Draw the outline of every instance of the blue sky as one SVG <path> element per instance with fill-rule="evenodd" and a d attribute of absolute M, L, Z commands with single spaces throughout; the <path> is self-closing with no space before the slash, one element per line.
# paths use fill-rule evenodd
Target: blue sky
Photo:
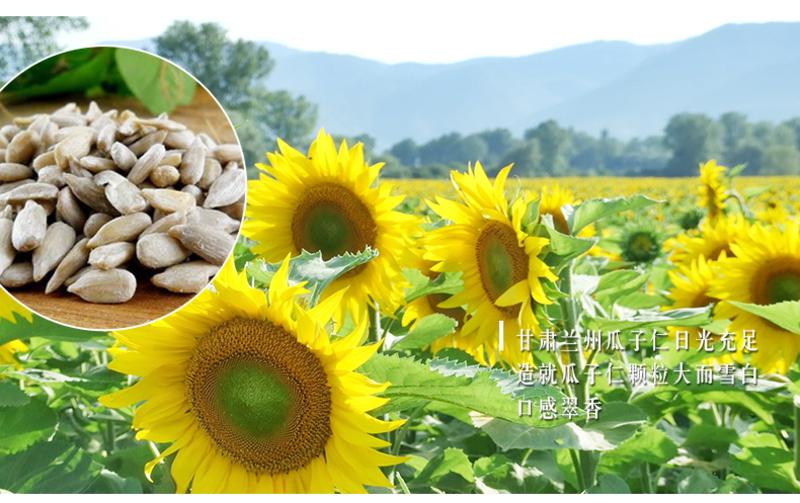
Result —
<path fill-rule="evenodd" d="M 486 0 L 482 1 L 452 0 L 395 0 L 277 1 L 169 2 L 138 1 L 125 7 L 96 0 L 68 3 L 44 0 L 37 9 L 41 12 L 89 16 L 90 30 L 63 38 L 69 48 L 110 40 L 128 40 L 152 37 L 160 33 L 175 19 L 220 22 L 233 36 L 256 40 L 268 40 L 301 49 L 354 55 L 386 62 L 451 62 L 485 56 L 517 56 L 593 40 L 623 40 L 641 44 L 667 43 L 697 35 L 726 23 L 782 21 L 800 21 L 800 1 L 753 0 L 605 0 Z"/>

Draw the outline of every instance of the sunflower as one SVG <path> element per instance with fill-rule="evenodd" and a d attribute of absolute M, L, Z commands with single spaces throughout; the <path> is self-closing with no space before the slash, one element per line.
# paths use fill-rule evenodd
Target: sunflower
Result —
<path fill-rule="evenodd" d="M 15 322 L 15 315 L 20 316 L 30 322 L 32 322 L 32 315 L 30 311 L 14 300 L 15 299 L 0 287 L 0 318 L 8 321 Z M 25 352 L 29 349 L 21 340 L 14 340 L 0 345 L 0 364 L 17 365 L 18 363 L 15 354 Z"/>
<path fill-rule="evenodd" d="M 542 188 L 539 206 L 539 211 L 540 215 L 551 215 L 555 229 L 564 234 L 571 234 L 566 216 L 562 208 L 567 205 L 574 206 L 580 203 L 571 190 L 562 188 L 558 184 L 551 187 L 546 186 Z M 593 224 L 583 228 L 578 234 L 579 237 L 586 238 L 592 237 L 596 235 L 596 231 Z"/>
<path fill-rule="evenodd" d="M 246 236 L 258 242 L 252 249 L 269 261 L 278 262 L 287 254 L 296 255 L 303 251 L 320 252 L 324 260 L 346 253 L 358 253 L 369 247 L 378 250 L 378 257 L 344 275 L 325 290 L 325 297 L 347 290 L 334 317 L 340 323 L 349 311 L 357 323 L 367 316 L 368 308 L 376 303 L 383 310 L 391 313 L 402 304 L 405 281 L 400 271 L 408 259 L 412 236 L 416 231 L 416 217 L 394 210 L 405 198 L 390 195 L 391 187 L 386 184 L 375 185 L 383 163 L 369 165 L 365 162 L 362 143 L 349 148 L 344 140 L 337 152 L 333 138 L 322 130 L 311 145 L 307 157 L 279 139 L 279 153 L 267 153 L 269 165 L 257 164 L 262 171 L 258 180 L 251 180 L 244 231 Z"/>
<path fill-rule="evenodd" d="M 787 220 L 782 227 L 757 225 L 752 227 L 746 238 L 731 245 L 734 256 L 722 260 L 718 269 L 719 273 L 712 282 L 709 295 L 723 300 L 716 309 L 716 315 L 732 320 L 731 330 L 741 337 L 744 330 L 756 330 L 758 351 L 751 354 L 752 362 L 765 372 L 776 372 L 785 374 L 800 354 L 800 335 L 789 332 L 759 317 L 738 308 L 726 301 L 735 301 L 765 305 L 786 301 L 800 301 L 800 222 Z"/>
<path fill-rule="evenodd" d="M 773 224 L 776 224 L 784 221 L 790 217 L 790 213 L 784 205 L 779 203 L 770 201 L 764 204 L 764 209 L 756 212 L 756 218 L 761 222 Z"/>
<path fill-rule="evenodd" d="M 364 492 L 364 485 L 391 487 L 379 467 L 397 464 L 404 459 L 380 452 L 388 443 L 371 435 L 395 430 L 403 421 L 381 421 L 366 413 L 387 401 L 372 395 L 384 391 L 389 384 L 377 384 L 355 371 L 378 349 L 378 344 L 359 346 L 368 325 L 363 321 L 348 336 L 331 341 L 325 328 L 346 292 L 341 291 L 309 310 L 298 304 L 298 296 L 308 293 L 302 284 L 288 285 L 288 257 L 274 276 L 267 295 L 249 286 L 245 274 L 237 273 L 229 261 L 213 285 L 184 310 L 152 325 L 113 334 L 118 341 L 111 350 L 114 359 L 108 368 L 142 378 L 133 386 L 101 398 L 101 403 L 114 408 L 139 404 L 132 421 L 139 439 L 172 444 L 144 468 L 148 478 L 156 465 L 175 452 L 171 470 L 178 492 L 331 492 Z"/>
<path fill-rule="evenodd" d="M 731 246 L 736 240 L 747 235 L 750 225 L 746 219 L 738 214 L 726 216 L 721 216 L 714 221 L 706 220 L 702 222 L 696 233 L 681 234 L 667 241 L 664 246 L 670 253 L 670 260 L 675 264 L 690 264 L 701 256 L 713 261 L 733 254 Z"/>
<path fill-rule="evenodd" d="M 535 333 L 540 332 L 535 313 L 535 305 L 552 303 L 545 293 L 542 280 L 556 281 L 557 277 L 539 256 L 550 242 L 547 238 L 529 236 L 522 228 L 522 220 L 532 199 L 528 197 L 521 197 L 509 204 L 503 190 L 511 165 L 502 169 L 492 185 L 481 164 L 477 163 L 474 168 L 469 167 L 467 173 L 451 172 L 452 181 L 461 203 L 439 197 L 427 204 L 435 213 L 453 223 L 430 232 L 425 239 L 425 259 L 435 262 L 432 270 L 439 272 L 462 271 L 463 290 L 437 305 L 444 308 L 463 307 L 469 315 L 461 330 L 461 336 L 473 351 L 484 351 L 490 364 L 500 359 L 515 364 L 527 360 L 530 355 L 520 353 L 518 344 L 505 344 L 501 355 L 499 350 L 498 325 L 502 320 L 505 334 L 517 334 L 522 329 L 530 329 Z"/>
<path fill-rule="evenodd" d="M 455 332 L 438 339 L 431 344 L 430 349 L 434 353 L 446 348 L 454 348 L 462 350 L 472 355 L 477 361 L 486 364 L 481 353 L 468 345 L 460 335 L 460 330 L 466 319 L 466 313 L 462 307 L 442 307 L 441 304 L 451 299 L 452 295 L 445 293 L 433 293 L 413 299 L 404 306 L 401 323 L 404 327 L 410 325 L 410 330 L 414 329 L 422 318 L 435 314 L 442 314 L 455 320 L 457 324 Z M 419 249 L 415 251 L 419 258 L 416 268 L 429 278 L 435 280 L 440 274 L 430 270 L 434 263 L 422 259 L 423 250 Z"/>
<path fill-rule="evenodd" d="M 657 258 L 661 252 L 661 239 L 657 230 L 651 224 L 631 224 L 624 227 L 619 243 L 622 258 L 627 261 L 637 263 L 646 263 L 651 262 Z"/>
<path fill-rule="evenodd" d="M 699 204 L 702 207 L 706 208 L 709 218 L 713 220 L 723 212 L 725 200 L 727 196 L 727 189 L 725 185 L 725 175 L 727 171 L 727 167 L 717 164 L 716 160 L 711 160 L 700 166 L 700 171 Z"/>
<path fill-rule="evenodd" d="M 717 300 L 709 295 L 709 290 L 715 275 L 714 267 L 716 262 L 708 260 L 702 256 L 698 256 L 694 261 L 688 264 L 682 264 L 675 270 L 669 271 L 668 275 L 673 286 L 667 297 L 673 302 L 669 308 L 697 308 L 716 305 Z M 689 339 L 690 347 L 697 347 L 697 328 L 683 327 L 668 327 L 673 339 L 677 337 L 677 331 L 686 331 L 690 334 Z M 721 354 L 708 359 L 707 363 L 728 363 L 733 361 L 729 354 Z"/>

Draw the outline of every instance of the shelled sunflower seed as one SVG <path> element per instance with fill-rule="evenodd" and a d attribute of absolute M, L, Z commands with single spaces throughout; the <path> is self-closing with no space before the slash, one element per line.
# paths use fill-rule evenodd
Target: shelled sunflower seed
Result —
<path fill-rule="evenodd" d="M 157 287 L 180 293 L 196 293 L 206 286 L 232 249 L 242 219 L 247 182 L 241 150 L 237 144 L 219 144 L 205 133 L 196 133 L 165 115 L 143 119 L 130 110 L 102 110 L 92 101 L 85 114 L 72 102 L 49 114 L 20 117 L 0 128 L 0 231 L 0 284 L 10 289 L 40 284 L 47 294 L 65 290 L 93 303 L 124 303 L 134 297 L 139 282 L 148 280 Z"/>

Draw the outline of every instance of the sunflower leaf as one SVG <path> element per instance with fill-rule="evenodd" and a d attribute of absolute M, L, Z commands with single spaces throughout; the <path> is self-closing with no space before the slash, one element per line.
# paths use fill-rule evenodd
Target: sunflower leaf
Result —
<path fill-rule="evenodd" d="M 585 227 L 599 220 L 623 211 L 637 211 L 659 202 L 643 195 L 636 195 L 628 198 L 624 197 L 597 199 L 588 200 L 578 205 L 575 210 L 569 217 L 569 227 L 575 235 Z"/>
<path fill-rule="evenodd" d="M 413 485 L 418 485 L 425 486 L 436 485 L 449 474 L 456 474 L 468 482 L 474 482 L 474 476 L 473 469 L 468 457 L 461 449 L 449 447 L 429 461 L 413 481 Z"/>
<path fill-rule="evenodd" d="M 800 301 L 787 301 L 769 305 L 762 305 L 746 303 L 734 301 L 729 302 L 739 308 L 764 319 L 788 331 L 796 334 L 800 334 Z"/>
<path fill-rule="evenodd" d="M 13 453 L 23 450 L 35 442 L 47 437 L 53 432 L 57 422 L 57 418 L 55 412 L 47 406 L 44 400 L 34 399 L 24 406 L 5 408 L 0 416 L 0 453 Z"/>
<path fill-rule="evenodd" d="M 613 471 L 617 473 L 625 473 L 637 464 L 646 463 L 661 465 L 665 464 L 678 454 L 678 447 L 673 440 L 669 438 L 667 434 L 653 426 L 649 425 L 643 428 L 634 436 L 623 442 L 615 449 L 605 454 L 601 460 L 600 467 L 606 471 Z"/>
<path fill-rule="evenodd" d="M 550 240 L 549 244 L 550 252 L 558 257 L 554 261 L 552 257 L 548 257 L 547 264 L 556 266 L 562 264 L 579 256 L 588 251 L 593 247 L 597 240 L 595 239 L 586 239 L 563 234 L 550 225 L 544 225 Z"/>
<path fill-rule="evenodd" d="M 516 424 L 498 418 L 479 425 L 494 441 L 502 450 L 521 449 L 551 450 L 567 448 L 592 451 L 609 451 L 634 435 L 646 421 L 646 415 L 636 406 L 621 402 L 609 402 L 604 405 L 598 419 L 583 426 L 571 422 L 551 428 L 530 428 L 524 425 Z"/>
<path fill-rule="evenodd" d="M 4 319 L 0 321 L 0 345 L 4 344 L 13 340 L 22 339 L 28 339 L 34 336 L 52 341 L 81 342 L 90 340 L 104 334 L 101 332 L 76 329 L 62 325 L 34 315 L 31 323 L 17 315 L 14 322 Z"/>
<path fill-rule="evenodd" d="M 11 381 L 0 381 L 0 408 L 7 407 L 17 407 L 26 405 L 30 402 L 30 398 Z"/>
<path fill-rule="evenodd" d="M 763 488 L 785 492 L 800 492 L 800 484 L 793 474 L 794 465 L 792 452 L 784 448 L 774 435 L 766 433 L 757 433 L 753 432 L 741 437 L 738 443 L 744 448 L 732 457 L 729 468 L 735 473 Z"/>
<path fill-rule="evenodd" d="M 307 281 L 306 287 L 311 291 L 310 305 L 315 305 L 326 287 L 346 273 L 368 262 L 378 256 L 378 252 L 374 248 L 368 247 L 356 254 L 346 253 L 324 261 L 321 252 L 310 253 L 304 250 L 300 255 L 290 258 L 289 282 L 293 284 L 298 282 Z M 274 274 L 280 267 L 281 263 L 270 263 L 263 260 L 255 260 L 246 264 L 245 269 L 249 279 L 256 287 L 264 289 L 268 287 Z"/>
<path fill-rule="evenodd" d="M 115 59 L 119 72 L 128 88 L 144 105 L 152 114 L 159 114 L 163 112 L 170 112 L 178 106 L 190 104 L 194 96 L 197 83 L 190 75 L 172 63 L 144 52 L 122 48 L 117 48 L 114 53 Z"/>
<path fill-rule="evenodd" d="M 614 306 L 611 318 L 596 317 L 587 319 L 585 324 L 587 329 L 614 330 L 628 330 L 648 328 L 658 328 L 670 326 L 695 327 L 707 325 L 711 320 L 711 311 L 710 307 L 696 308 L 686 308 L 662 311 L 655 309 L 631 309 L 618 304 Z"/>
<path fill-rule="evenodd" d="M 379 414 L 412 409 L 430 403 L 441 403 L 467 411 L 472 411 L 485 418 L 501 418 L 510 423 L 521 423 L 529 426 L 552 427 L 564 421 L 548 421 L 534 416 L 519 416 L 519 400 L 530 400 L 534 403 L 552 396 L 558 403 L 563 397 L 562 393 L 554 387 L 540 386 L 525 387 L 517 384 L 518 380 L 503 372 L 499 373 L 471 365 L 453 362 L 449 365 L 437 359 L 427 363 L 396 355 L 375 354 L 360 370 L 376 382 L 390 382 L 391 386 L 382 395 L 392 401 L 375 412 Z"/>
<path fill-rule="evenodd" d="M 406 278 L 411 283 L 411 287 L 407 290 L 405 299 L 407 303 L 428 295 L 439 294 L 451 295 L 459 292 L 463 287 L 463 283 L 461 277 L 461 273 L 442 273 L 433 279 L 426 276 L 418 270 L 414 269 L 406 269 L 402 272 Z"/>
<path fill-rule="evenodd" d="M 456 320 L 439 313 L 434 313 L 420 319 L 411 331 L 391 346 L 392 350 L 418 349 L 428 346 L 438 339 L 454 332 L 457 325 Z"/>

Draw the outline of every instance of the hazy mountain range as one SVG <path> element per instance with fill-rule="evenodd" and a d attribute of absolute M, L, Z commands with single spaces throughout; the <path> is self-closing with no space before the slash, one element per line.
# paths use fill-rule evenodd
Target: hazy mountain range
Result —
<path fill-rule="evenodd" d="M 753 120 L 781 120 L 800 115 L 800 23 L 725 25 L 699 36 L 671 44 L 644 46 L 615 41 L 593 42 L 515 58 L 484 58 L 449 64 L 388 64 L 345 55 L 300 51 L 264 41 L 277 63 L 266 84 L 270 87 L 304 95 L 319 106 L 319 125 L 339 134 L 353 135 L 365 132 L 375 137 L 382 148 L 408 136 L 420 142 L 450 131 L 468 133 L 495 127 L 506 127 L 518 134 L 544 120 L 552 118 L 567 126 L 595 134 L 606 128 L 617 137 L 643 136 L 660 132 L 672 114 L 687 111 L 716 115 L 733 110 L 744 112 Z"/>

